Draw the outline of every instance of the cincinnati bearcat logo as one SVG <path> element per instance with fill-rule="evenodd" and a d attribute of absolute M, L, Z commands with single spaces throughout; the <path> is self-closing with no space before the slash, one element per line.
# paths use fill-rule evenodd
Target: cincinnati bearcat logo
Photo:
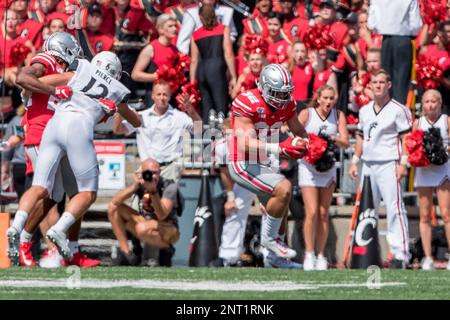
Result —
<path fill-rule="evenodd" d="M 326 125 L 322 125 L 319 129 L 318 135 L 319 135 L 326 132 L 328 126 Z"/>
<path fill-rule="evenodd" d="M 375 122 L 371 124 L 370 124 L 368 132 L 368 136 L 367 141 L 370 141 L 371 137 L 372 130 L 376 128 L 378 124 L 379 123 Z"/>
<path fill-rule="evenodd" d="M 193 236 L 190 241 L 190 245 L 191 245 L 190 251 L 192 251 L 192 246 L 195 242 L 197 239 L 200 229 L 204 223 L 206 219 L 210 218 L 212 215 L 211 211 L 208 206 L 197 207 L 195 214 L 194 221 L 194 229 Z"/>
<path fill-rule="evenodd" d="M 364 212 L 360 214 L 359 218 L 359 222 L 356 229 L 355 234 L 355 240 L 356 244 L 360 247 L 365 247 L 374 239 L 371 237 L 367 239 L 367 234 L 373 234 L 373 232 L 377 227 L 377 221 L 375 211 L 376 210 L 368 208 Z M 372 228 L 373 230 L 367 230 L 367 228 Z"/>

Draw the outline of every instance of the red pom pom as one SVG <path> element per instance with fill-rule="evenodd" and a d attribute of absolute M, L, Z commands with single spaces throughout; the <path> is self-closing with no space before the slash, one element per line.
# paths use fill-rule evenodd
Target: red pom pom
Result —
<path fill-rule="evenodd" d="M 179 109 L 185 112 L 186 112 L 183 105 L 180 101 L 180 99 L 184 94 L 188 94 L 189 96 L 194 95 L 194 100 L 192 103 L 194 108 L 198 111 L 200 108 L 200 100 L 201 102 L 200 92 L 197 88 L 198 83 L 196 82 L 194 83 L 187 83 L 181 87 L 181 93 L 176 96 L 176 100 L 178 104 Z"/>
<path fill-rule="evenodd" d="M 448 19 L 447 10 L 446 6 L 439 0 L 423 0 L 423 3 L 421 7 L 421 14 L 423 18 L 424 23 L 427 24 L 435 24 L 444 21 Z"/>
<path fill-rule="evenodd" d="M 357 106 L 361 107 L 369 103 L 372 100 L 363 92 L 365 91 L 361 91 L 355 96 L 355 100 L 354 101 L 359 105 Z"/>
<path fill-rule="evenodd" d="M 11 56 L 11 61 L 9 66 L 8 67 L 16 66 L 20 66 L 25 60 L 27 56 L 31 51 L 28 47 L 23 44 L 25 43 L 17 42 L 11 47 L 10 58 Z"/>
<path fill-rule="evenodd" d="M 259 35 L 253 34 L 248 34 L 245 36 L 244 49 L 247 54 L 258 53 L 259 53 L 263 56 L 266 56 L 268 52 L 269 48 L 269 45 L 266 39 L 265 39 Z"/>
<path fill-rule="evenodd" d="M 316 25 L 308 31 L 305 36 L 305 45 L 310 49 L 316 50 L 325 48 L 333 44 L 333 36 L 331 32 L 331 29 L 329 25 L 321 26 L 323 25 Z"/>
<path fill-rule="evenodd" d="M 428 166 L 430 163 L 428 159 L 425 154 L 425 149 L 423 145 L 423 141 L 424 131 L 422 130 L 415 130 L 406 135 L 405 139 L 405 145 L 408 152 L 408 162 L 413 166 L 417 167 L 421 167 Z"/>
<path fill-rule="evenodd" d="M 419 55 L 417 59 L 415 67 L 416 67 L 416 74 L 417 82 L 419 86 L 426 90 L 429 89 L 435 89 L 439 87 L 439 83 L 443 75 L 443 71 L 439 66 L 437 59 L 432 59 L 423 55 Z"/>
<path fill-rule="evenodd" d="M 366 88 L 370 81 L 371 75 L 371 74 L 367 72 L 368 73 L 364 73 L 357 81 L 359 86 Z"/>
<path fill-rule="evenodd" d="M 323 154 L 326 150 L 328 145 L 326 140 L 325 140 L 318 136 L 314 134 L 310 133 L 309 135 L 309 139 L 310 141 L 307 153 L 304 157 L 303 159 L 309 163 L 313 165 L 314 165 L 317 160 L 322 157 Z"/>

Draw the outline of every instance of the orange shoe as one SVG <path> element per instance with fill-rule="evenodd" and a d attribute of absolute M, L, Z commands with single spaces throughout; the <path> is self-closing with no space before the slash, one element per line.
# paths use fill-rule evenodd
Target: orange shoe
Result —
<path fill-rule="evenodd" d="M 80 252 L 76 252 L 73 256 L 72 260 L 70 261 L 69 265 L 76 265 L 81 267 L 86 268 L 96 267 L 100 265 L 100 260 L 92 259 L 90 258 L 86 255 Z"/>
<path fill-rule="evenodd" d="M 34 267 L 37 265 L 36 262 L 33 257 L 31 251 L 32 246 L 32 242 L 25 242 L 21 244 L 20 243 L 19 252 L 20 260 L 20 264 L 21 266 L 30 267 Z"/>

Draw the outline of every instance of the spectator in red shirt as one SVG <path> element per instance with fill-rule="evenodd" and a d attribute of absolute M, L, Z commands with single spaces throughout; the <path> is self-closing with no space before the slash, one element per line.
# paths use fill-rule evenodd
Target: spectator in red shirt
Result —
<path fill-rule="evenodd" d="M 19 24 L 17 28 L 17 31 L 20 35 L 23 38 L 31 41 L 36 49 L 38 49 L 43 45 L 42 36 L 42 32 L 44 25 L 38 21 L 28 18 L 28 0 L 14 0 L 11 5 L 11 8 L 15 11 L 18 16 L 19 20 Z"/>
<path fill-rule="evenodd" d="M 291 71 L 294 88 L 293 95 L 294 100 L 297 102 L 297 112 L 305 108 L 312 93 L 312 85 L 314 77 L 314 71 L 312 67 L 311 63 L 308 62 L 308 51 L 304 43 L 300 42 L 295 42 L 292 46 L 292 55 L 290 65 L 290 71 Z"/>
<path fill-rule="evenodd" d="M 366 12 L 362 12 L 358 14 L 358 33 L 359 37 L 356 43 L 357 65 L 362 66 L 364 61 L 366 58 L 367 50 L 374 47 L 381 48 L 382 40 L 382 36 L 379 34 L 370 30 L 367 25 L 368 16 Z"/>
<path fill-rule="evenodd" d="M 291 43 L 298 40 L 303 41 L 305 34 L 309 28 L 309 21 L 304 15 L 300 16 L 297 16 L 295 5 L 295 1 L 285 0 L 280 0 L 280 12 L 283 18 L 283 27 L 282 31 L 283 37 L 288 37 Z"/>
<path fill-rule="evenodd" d="M 269 49 L 267 57 L 270 63 L 287 64 L 287 60 L 289 56 L 289 52 L 290 42 L 288 42 L 286 38 L 284 38 L 281 32 L 283 20 L 281 14 L 276 12 L 271 12 L 269 15 L 268 26 L 269 36 L 268 40 L 269 44 Z"/>
<path fill-rule="evenodd" d="M 350 38 L 348 34 L 348 28 L 345 23 L 339 22 L 341 21 L 336 21 L 336 8 L 333 0 L 322 0 L 320 5 L 320 9 L 319 24 L 325 25 L 329 25 L 332 33 L 334 37 L 334 43 L 333 47 L 338 51 L 345 45 L 350 42 Z"/>
<path fill-rule="evenodd" d="M 266 37 L 269 35 L 268 30 L 268 14 L 272 11 L 273 5 L 272 0 L 257 0 L 253 16 L 248 18 L 244 19 L 243 23 L 244 29 L 244 33 L 260 35 Z"/>
<path fill-rule="evenodd" d="M 102 32 L 101 28 L 103 21 L 102 15 L 103 13 L 101 6 L 96 3 L 88 8 L 87 27 L 76 31 L 76 35 L 80 44 L 82 47 L 85 55 L 94 57 L 93 56 L 102 51 L 111 51 L 114 43 L 114 37 Z"/>
<path fill-rule="evenodd" d="M 65 32 L 67 28 L 66 23 L 65 15 L 59 12 L 54 12 L 47 17 L 47 26 L 43 28 L 42 38 L 44 42 L 51 34 L 52 34 L 56 32 Z"/>
<path fill-rule="evenodd" d="M 35 50 L 31 41 L 25 38 L 20 37 L 17 31 L 17 28 L 19 24 L 19 17 L 15 11 L 11 9 L 6 9 L 3 13 L 1 28 L 0 41 L 0 51 L 1 55 L 0 60 L 0 67 L 13 68 L 21 66 L 24 62 L 27 63 L 31 58 L 34 54 Z M 12 49 L 20 46 L 27 46 L 30 52 L 22 61 L 17 61 L 17 56 L 14 56 Z"/>
<path fill-rule="evenodd" d="M 256 82 L 259 78 L 261 70 L 267 63 L 267 59 L 259 52 L 252 52 L 247 55 L 246 60 L 248 61 L 248 65 L 239 76 L 237 80 L 236 85 L 232 91 L 231 96 L 233 99 L 242 92 L 253 89 L 257 87 L 257 83 Z"/>
<path fill-rule="evenodd" d="M 173 62 L 178 56 L 178 50 L 175 45 L 173 45 L 172 41 L 176 36 L 177 26 L 175 18 L 166 14 L 162 14 L 157 18 L 156 26 L 159 36 L 159 37 L 146 46 L 141 52 L 132 71 L 131 76 L 134 81 L 148 83 L 153 83 L 158 79 L 157 72 L 158 68 L 160 68 L 164 65 L 168 67 L 173 67 Z M 151 85 L 147 88 L 150 90 L 152 86 Z"/>
<path fill-rule="evenodd" d="M 60 1 L 58 0 L 36 0 L 35 2 L 30 4 L 29 17 L 43 24 L 47 23 L 47 16 L 52 13 L 57 11 L 57 7 Z M 60 9 L 65 11 L 66 6 L 64 6 L 64 7 Z M 69 15 L 67 15 L 68 19 Z"/>
<path fill-rule="evenodd" d="M 324 48 L 310 53 L 309 56 L 311 63 L 315 72 L 314 78 L 313 89 L 314 93 L 322 86 L 328 83 L 329 78 L 332 73 L 331 66 L 334 63 L 327 58 L 327 49 Z"/>

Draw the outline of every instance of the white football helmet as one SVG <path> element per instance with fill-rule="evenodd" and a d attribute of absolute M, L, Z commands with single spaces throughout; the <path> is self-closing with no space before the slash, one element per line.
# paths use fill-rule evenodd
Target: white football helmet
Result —
<path fill-rule="evenodd" d="M 266 103 L 273 107 L 277 109 L 282 109 L 286 107 L 292 99 L 292 93 L 294 88 L 291 77 L 290 73 L 286 68 L 279 64 L 269 64 L 263 68 L 260 74 L 260 78 L 258 83 L 258 87 Z"/>
<path fill-rule="evenodd" d="M 118 80 L 120 79 L 122 72 L 122 67 L 121 62 L 115 53 L 108 51 L 103 51 L 95 55 L 91 62 L 93 66 L 101 70 L 102 70 L 115 79 Z"/>
<path fill-rule="evenodd" d="M 53 56 L 61 59 L 69 65 L 71 64 L 79 57 L 82 52 L 81 48 L 77 41 L 75 37 L 66 32 L 55 32 L 47 38 L 43 45 L 43 50 L 47 53 Z"/>

